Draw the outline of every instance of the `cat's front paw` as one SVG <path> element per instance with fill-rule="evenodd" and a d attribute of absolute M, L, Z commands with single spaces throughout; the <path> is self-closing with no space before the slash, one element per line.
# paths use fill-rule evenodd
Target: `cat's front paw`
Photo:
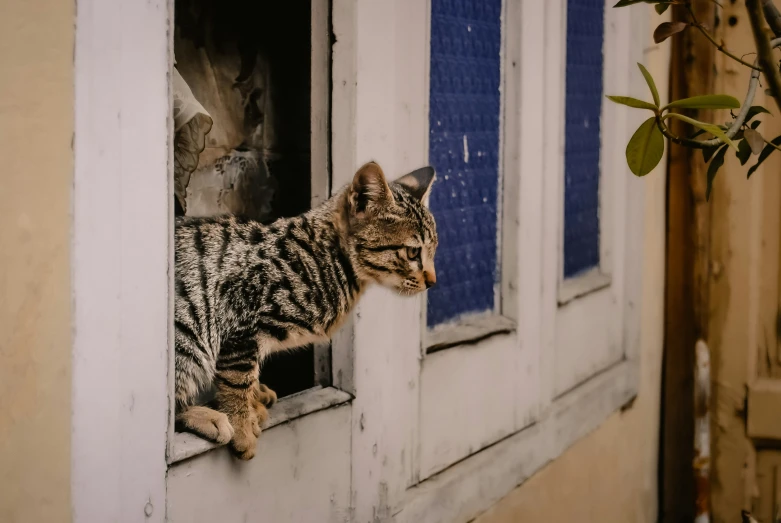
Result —
<path fill-rule="evenodd" d="M 277 400 L 277 396 L 275 392 L 271 389 L 265 385 L 257 381 L 256 381 L 253 388 L 253 392 L 255 400 L 259 402 L 266 407 L 270 407 L 275 404 Z"/>
<path fill-rule="evenodd" d="M 239 459 L 246 460 L 250 460 L 255 456 L 256 450 L 257 440 L 260 433 L 260 426 L 257 414 L 254 410 L 250 410 L 246 415 L 233 417 L 231 419 L 231 424 L 234 429 L 234 433 L 230 443 L 232 450 Z"/>
<path fill-rule="evenodd" d="M 220 444 L 228 443 L 234 437 L 234 430 L 227 416 L 223 413 L 204 406 L 193 406 L 177 414 L 176 419 L 176 429 L 194 433 L 204 438 Z"/>

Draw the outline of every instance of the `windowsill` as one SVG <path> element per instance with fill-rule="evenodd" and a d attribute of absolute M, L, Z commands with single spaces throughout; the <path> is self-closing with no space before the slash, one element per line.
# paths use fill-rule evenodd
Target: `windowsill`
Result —
<path fill-rule="evenodd" d="M 612 279 L 610 275 L 601 272 L 598 267 L 589 271 L 571 278 L 561 281 L 559 286 L 558 297 L 558 304 L 562 306 L 575 299 L 610 286 Z"/>
<path fill-rule="evenodd" d="M 506 317 L 495 314 L 479 315 L 463 318 L 456 323 L 441 325 L 429 330 L 425 335 L 424 343 L 426 355 L 459 345 L 473 344 L 495 335 L 513 333 L 516 328 L 516 322 Z"/>
<path fill-rule="evenodd" d="M 261 427 L 265 431 L 273 427 L 316 412 L 347 403 L 352 400 L 352 396 L 348 393 L 332 387 L 316 387 L 281 399 L 269 409 L 269 417 Z M 222 445 L 205 440 L 193 434 L 181 432 L 175 432 L 171 455 L 167 458 L 170 465 L 209 451 Z"/>

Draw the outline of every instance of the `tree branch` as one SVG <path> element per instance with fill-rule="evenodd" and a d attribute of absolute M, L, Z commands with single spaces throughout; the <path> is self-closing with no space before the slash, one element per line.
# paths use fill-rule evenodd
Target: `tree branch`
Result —
<path fill-rule="evenodd" d="M 767 22 L 773 32 L 775 37 L 781 37 L 781 13 L 775 5 L 773 0 L 762 0 L 762 8 Z"/>
<path fill-rule="evenodd" d="M 770 93 L 774 98 L 777 106 L 781 111 L 781 75 L 773 57 L 771 43 L 767 35 L 763 29 L 763 17 L 761 8 L 758 0 L 746 0 L 746 7 L 750 21 L 758 54 L 758 62 L 762 69 L 770 89 Z"/>
<path fill-rule="evenodd" d="M 692 25 L 698 29 L 717 49 L 719 51 L 723 53 L 727 56 L 747 67 L 759 70 L 759 68 L 743 60 L 725 48 L 722 44 L 718 43 L 706 28 L 698 21 L 690 4 L 686 4 L 686 8 L 688 11 L 692 20 Z"/>
<path fill-rule="evenodd" d="M 746 95 L 740 110 L 729 129 L 725 133 L 731 140 L 738 132 L 744 124 L 749 110 L 753 103 L 760 74 L 759 68 L 754 68 L 752 71 Z M 688 138 L 674 136 L 661 118 L 657 118 L 657 125 L 665 137 L 670 139 L 674 143 L 694 148 L 708 148 L 718 146 L 724 142 L 716 138 L 700 141 Z M 781 45 L 781 38 L 773 41 L 777 45 Z"/>

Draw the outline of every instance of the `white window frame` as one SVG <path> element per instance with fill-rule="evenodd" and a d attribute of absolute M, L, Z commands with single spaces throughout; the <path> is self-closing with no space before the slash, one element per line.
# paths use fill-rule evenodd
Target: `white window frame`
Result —
<path fill-rule="evenodd" d="M 623 145 L 640 122 L 638 115 L 618 106 L 603 103 L 602 173 L 600 217 L 606 230 L 601 236 L 600 278 L 583 278 L 580 290 L 568 296 L 562 291 L 563 157 L 563 66 L 562 53 L 566 48 L 566 1 L 508 0 L 507 19 L 518 23 L 506 25 L 509 61 L 519 56 L 519 101 L 517 111 L 517 144 L 519 160 L 518 251 L 508 254 L 517 258 L 518 351 L 532 354 L 538 365 L 531 363 L 524 396 L 538 394 L 531 418 L 522 420 L 517 431 L 482 450 L 472 454 L 409 489 L 399 507 L 397 522 L 418 522 L 434 512 L 441 521 L 469 521 L 587 433 L 599 426 L 609 415 L 631 402 L 638 390 L 640 297 L 642 272 L 643 212 L 644 202 L 642 182 L 631 175 L 623 157 Z M 587 322 L 593 313 L 579 301 L 614 286 L 621 289 L 615 294 L 625 312 L 616 319 L 620 359 L 597 369 L 566 391 L 558 389 L 556 382 L 561 351 L 557 344 L 557 331 L 563 322 L 559 312 L 561 305 L 569 304 L 579 321 Z M 642 62 L 648 26 L 647 13 L 638 9 L 613 9 L 610 3 L 606 7 L 605 35 L 607 43 L 605 89 L 643 96 L 645 87 L 634 62 Z M 505 138 L 512 141 L 513 123 L 507 120 Z M 505 190 L 516 180 L 505 170 Z M 506 78 L 507 98 L 512 94 L 512 82 Z M 470 421 L 474 415 L 467 411 L 462 418 Z M 495 404 L 482 404 L 484 409 L 495 409 Z M 543 133 L 535 123 L 543 121 Z"/>
<path fill-rule="evenodd" d="M 506 107 L 506 136 L 516 136 L 506 147 L 504 170 L 519 173 L 504 178 L 504 193 L 517 193 L 517 205 L 504 207 L 505 216 L 517 211 L 516 246 L 508 255 L 517 273 L 510 285 L 516 297 L 501 306 L 519 321 L 513 333 L 423 357 L 420 300 L 400 300 L 392 292 L 374 287 L 362 299 L 350 323 L 337 334 L 332 345 L 333 388 L 319 390 L 345 394 L 339 399 L 319 399 L 325 414 L 303 417 L 265 432 L 266 441 L 276 441 L 290 423 L 339 414 L 339 420 L 349 420 L 350 520 L 361 521 L 393 517 L 396 522 L 444 521 L 465 522 L 479 514 L 634 397 L 637 391 L 643 200 L 642 184 L 625 169 L 624 197 L 612 220 L 622 210 L 626 224 L 621 248 L 629 262 L 623 273 L 622 359 L 570 390 L 560 394 L 554 387 L 559 276 L 559 193 L 551 187 L 551 157 L 546 150 L 548 128 L 526 122 L 550 122 L 547 111 L 552 66 L 540 49 L 563 30 L 550 10 L 562 8 L 557 2 L 507 0 L 507 59 L 516 62 L 519 71 L 507 80 L 508 97 L 517 99 L 517 108 Z M 130 3 L 119 0 L 81 0 L 76 15 L 76 104 L 73 263 L 74 327 L 72 467 L 73 521 L 164 521 L 168 508 L 166 476 L 172 459 L 169 392 L 171 383 L 172 244 L 173 200 L 170 180 L 172 121 L 160 118 L 170 110 L 168 75 L 172 66 L 172 0 Z M 375 158 L 392 177 L 427 163 L 428 110 L 427 61 L 430 8 L 427 1 L 364 2 L 333 0 L 332 138 L 333 188 L 346 184 L 359 164 Z M 454 364 L 467 351 L 492 353 L 502 339 L 512 340 L 504 349 L 524 379 L 514 383 L 511 427 L 506 435 L 421 481 L 421 405 L 427 374 L 435 365 Z M 624 67 L 630 94 L 643 96 L 645 87 L 633 64 L 641 60 L 648 22 L 642 9 L 621 9 L 617 24 L 631 24 Z M 638 118 L 623 108 L 614 108 L 617 141 L 624 144 Z M 297 415 L 308 412 L 312 403 L 303 400 Z M 487 390 L 491 385 L 483 381 L 470 392 Z M 352 396 L 350 406 L 328 408 Z M 220 461 L 215 452 L 200 458 Z"/>
<path fill-rule="evenodd" d="M 75 167 L 73 197 L 73 273 L 74 327 L 71 475 L 73 522 L 116 521 L 164 522 L 166 510 L 166 447 L 169 413 L 168 390 L 168 355 L 171 342 L 172 280 L 168 277 L 172 259 L 169 225 L 174 221 L 170 179 L 172 119 L 162 117 L 171 113 L 169 75 L 172 64 L 170 38 L 171 4 L 166 0 L 127 3 L 120 0 L 80 0 L 76 15 L 75 73 Z"/>
<path fill-rule="evenodd" d="M 540 219 L 531 216 L 539 206 L 520 201 L 520 186 L 524 183 L 520 175 L 518 136 L 520 116 L 518 27 L 506 22 L 518 18 L 519 1 L 505 0 L 502 7 L 500 138 L 499 230 L 500 238 L 501 284 L 496 291 L 501 310 L 439 326 L 432 331 L 424 329 L 422 360 L 419 373 L 419 413 L 414 447 L 417 455 L 408 484 L 414 485 L 444 470 L 453 464 L 523 429 L 535 421 L 539 394 L 535 378 L 539 373 L 539 359 L 535 349 L 519 350 L 528 331 L 524 327 L 526 319 L 517 314 L 521 308 L 532 308 L 519 302 L 517 274 L 530 274 L 528 265 L 534 257 L 519 256 L 517 246 L 521 244 L 520 234 L 541 235 Z M 424 14 L 426 21 L 425 62 L 430 61 L 430 2 Z M 417 92 L 426 108 L 429 102 L 429 78 L 426 74 Z M 538 296 L 532 291 L 523 298 L 540 304 Z M 464 416 L 472 421 L 463 427 Z M 490 381 L 491 387 L 478 386 Z M 430 124 L 426 117 L 426 136 Z M 449 349 L 432 351 L 432 347 Z"/>
<path fill-rule="evenodd" d="M 76 22 L 76 94 L 73 255 L 74 339 L 73 363 L 72 472 L 74 521 L 163 521 L 167 512 L 166 477 L 170 465 L 205 452 L 217 446 L 191 435 L 174 432 L 173 423 L 173 277 L 173 197 L 170 170 L 173 164 L 170 75 L 173 65 L 173 0 L 158 0 L 140 4 L 111 0 L 86 0 L 80 2 Z M 312 201 L 316 205 L 326 198 L 331 187 L 322 162 L 328 162 L 328 141 L 322 138 L 328 128 L 329 100 L 327 78 L 329 40 L 327 0 L 312 0 L 313 47 L 327 58 L 312 56 L 312 164 L 322 176 L 312 176 Z M 345 405 L 353 396 L 337 387 L 316 387 L 281 400 L 264 427 L 268 429 L 322 410 Z M 328 362 L 329 347 L 315 347 L 317 381 L 330 380 Z M 334 350 L 332 360 L 338 369 L 349 365 L 350 353 Z"/>
<path fill-rule="evenodd" d="M 631 193 L 638 182 L 627 169 L 624 151 L 626 142 L 642 119 L 641 114 L 603 99 L 600 162 L 600 265 L 598 269 L 565 280 L 563 276 L 564 170 L 565 89 L 567 0 L 546 1 L 546 20 L 547 28 L 545 58 L 547 64 L 557 64 L 546 68 L 546 85 L 550 86 L 545 99 L 546 112 L 545 141 L 545 175 L 552 183 L 547 184 L 544 200 L 546 204 L 546 240 L 557 242 L 545 249 L 546 281 L 557 289 L 557 310 L 547 323 L 553 361 L 545 363 L 550 370 L 546 381 L 554 397 L 564 394 L 592 376 L 624 361 L 627 357 L 624 326 L 632 312 L 626 300 L 632 291 L 632 269 L 641 263 L 640 250 L 633 247 L 633 240 L 642 237 L 642 215 L 629 205 Z M 633 35 L 632 21 L 638 9 L 614 9 L 610 0 L 605 0 L 603 94 L 629 91 L 639 72 L 635 63 L 642 61 L 642 42 L 635 41 L 646 34 Z"/>

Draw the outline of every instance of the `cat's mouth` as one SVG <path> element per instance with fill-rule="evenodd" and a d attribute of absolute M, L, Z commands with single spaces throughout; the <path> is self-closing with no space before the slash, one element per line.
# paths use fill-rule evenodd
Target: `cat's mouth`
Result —
<path fill-rule="evenodd" d="M 421 285 L 416 282 L 409 280 L 404 280 L 398 288 L 399 293 L 404 296 L 412 296 L 417 294 L 425 290 L 425 286 Z"/>

